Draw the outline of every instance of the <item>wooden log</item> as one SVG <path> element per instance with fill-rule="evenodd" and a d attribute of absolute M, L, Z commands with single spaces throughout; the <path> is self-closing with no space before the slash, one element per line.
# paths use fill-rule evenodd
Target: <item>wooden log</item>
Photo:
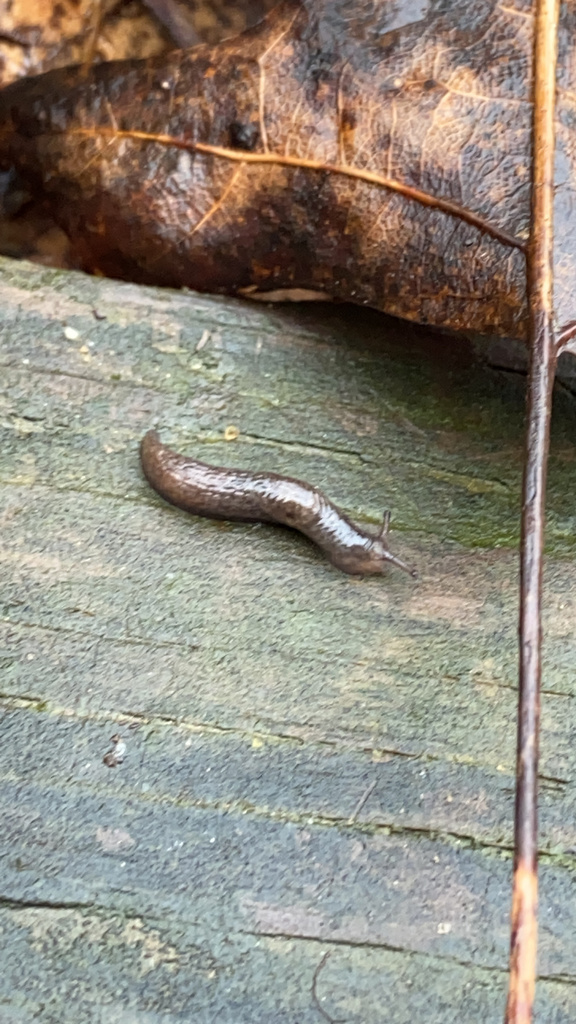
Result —
<path fill-rule="evenodd" d="M 329 1019 L 358 1024 L 500 1021 L 506 985 L 515 742 L 517 556 L 525 378 L 489 364 L 490 345 L 435 335 L 358 309 L 324 306 L 274 308 L 92 279 L 3 260 L 0 264 L 0 648 L 2 817 L 0 998 L 4 1021 L 198 1021 L 301 1023 Z M 559 389 L 552 443 L 542 753 L 540 986 L 538 1020 L 566 1024 L 576 1018 L 576 913 L 572 896 L 576 849 L 574 701 L 574 517 L 576 420 L 572 395 Z M 166 505 L 148 489 L 138 466 L 138 441 L 149 426 L 159 426 L 167 443 L 207 461 L 280 472 L 311 480 L 361 523 L 379 523 L 384 507 L 392 508 L 392 550 L 419 567 L 419 582 L 399 573 L 359 581 L 341 575 L 302 537 L 284 529 L 198 520 Z M 124 760 L 113 769 L 102 763 L 114 733 L 127 745 Z"/>

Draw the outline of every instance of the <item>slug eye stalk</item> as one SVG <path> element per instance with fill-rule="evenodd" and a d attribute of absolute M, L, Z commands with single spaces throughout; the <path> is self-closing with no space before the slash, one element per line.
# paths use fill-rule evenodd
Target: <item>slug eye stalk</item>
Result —
<path fill-rule="evenodd" d="M 391 518 L 391 513 L 388 509 L 384 511 L 382 524 L 377 535 L 378 540 L 382 543 L 386 551 L 385 560 L 396 567 L 406 572 L 413 578 L 418 578 L 417 570 L 390 552 L 388 548 L 388 537 Z"/>
<path fill-rule="evenodd" d="M 387 554 L 386 561 L 409 574 L 412 578 L 416 579 L 418 578 L 418 574 L 417 570 L 396 556 L 388 552 Z"/>
<path fill-rule="evenodd" d="M 383 514 L 383 520 L 382 525 L 380 529 L 379 536 L 382 540 L 386 539 L 388 535 L 391 517 L 391 513 L 390 510 L 385 510 Z"/>

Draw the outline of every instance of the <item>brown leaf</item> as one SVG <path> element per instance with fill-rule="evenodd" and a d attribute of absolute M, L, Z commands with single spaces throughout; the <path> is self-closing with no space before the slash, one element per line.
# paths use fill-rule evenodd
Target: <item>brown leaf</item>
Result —
<path fill-rule="evenodd" d="M 89 270 L 137 280 L 227 292 L 302 288 L 369 305 L 419 322 L 526 337 L 525 246 L 529 228 L 532 29 L 531 6 L 522 0 L 507 4 L 481 0 L 465 4 L 381 4 L 373 0 L 285 0 L 258 29 L 212 49 L 204 46 L 146 61 L 99 65 L 83 80 L 70 69 L 15 83 L 0 94 L 0 162 L 17 166 L 50 201 L 55 217 L 71 237 L 76 263 Z M 556 215 L 556 308 L 560 325 L 574 318 L 572 295 L 576 267 L 574 167 L 576 96 L 571 90 L 576 9 L 565 5 L 560 43 Z"/>

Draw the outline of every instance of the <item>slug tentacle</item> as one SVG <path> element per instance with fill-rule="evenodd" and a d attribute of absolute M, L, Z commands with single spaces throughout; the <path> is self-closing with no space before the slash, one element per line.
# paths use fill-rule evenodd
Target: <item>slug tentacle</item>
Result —
<path fill-rule="evenodd" d="M 305 482 L 272 473 L 258 473 L 213 466 L 178 454 L 162 443 L 156 431 L 150 430 L 141 441 L 141 461 L 144 474 L 153 488 L 167 501 L 196 515 L 220 519 L 277 523 L 297 529 L 315 542 L 336 567 L 349 574 L 383 573 L 387 564 L 392 564 L 414 576 L 416 571 L 391 553 L 387 541 L 391 513 L 385 512 L 382 526 L 377 534 L 368 533 L 353 523 L 316 488 Z"/>
<path fill-rule="evenodd" d="M 382 525 L 379 532 L 379 536 L 384 540 L 388 535 L 391 517 L 391 513 L 390 510 L 385 510 L 383 514 L 383 520 Z"/>

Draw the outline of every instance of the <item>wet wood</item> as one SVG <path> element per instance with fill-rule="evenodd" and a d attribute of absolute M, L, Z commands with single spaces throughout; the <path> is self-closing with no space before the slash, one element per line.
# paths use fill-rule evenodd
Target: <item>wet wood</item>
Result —
<path fill-rule="evenodd" d="M 522 467 L 523 374 L 501 370 L 500 346 L 438 336 L 348 307 L 268 307 L 118 284 L 6 262 L 1 264 L 0 648 L 2 816 L 0 997 L 5 1021 L 208 1021 L 307 1024 L 329 1018 L 356 1024 L 417 1022 L 501 1021 L 506 989 L 515 749 L 518 506 Z M 572 896 L 576 846 L 576 804 L 573 712 L 575 640 L 573 495 L 576 491 L 576 418 L 572 395 L 558 389 L 550 468 L 541 770 L 539 1021 L 570 1022 L 576 1014 L 576 913 Z M 376 525 L 390 506 L 394 551 L 420 568 L 417 583 L 401 573 L 357 582 L 336 572 L 304 538 L 278 528 L 197 520 L 165 505 L 149 490 L 138 468 L 138 442 L 156 424 L 168 443 L 208 461 L 287 473 L 316 483 L 360 523 Z M 116 734 L 127 747 L 115 769 L 102 763 Z"/>

